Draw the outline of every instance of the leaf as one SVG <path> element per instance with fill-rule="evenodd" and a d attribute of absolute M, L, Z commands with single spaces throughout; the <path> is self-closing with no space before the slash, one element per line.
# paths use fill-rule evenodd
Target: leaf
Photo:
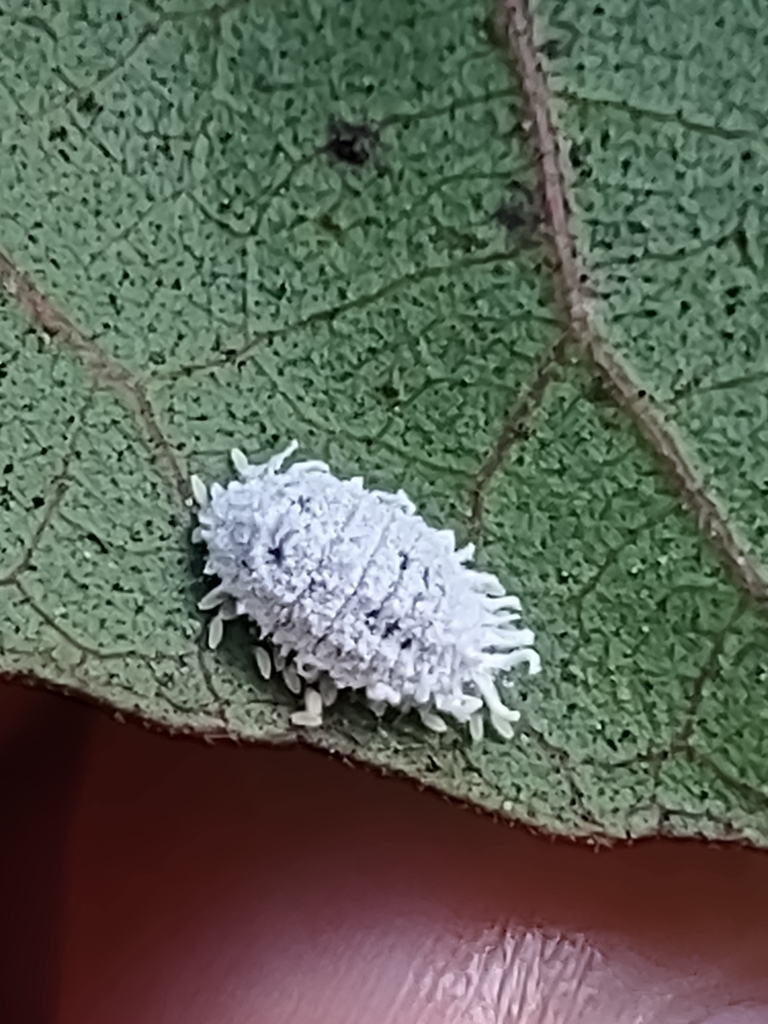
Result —
<path fill-rule="evenodd" d="M 329 461 L 339 476 L 362 474 L 369 485 L 408 491 L 428 520 L 479 540 L 479 560 L 522 597 L 545 663 L 545 672 L 517 690 L 524 723 L 515 742 L 427 735 L 417 720 L 377 720 L 352 697 L 337 702 L 315 743 L 544 829 L 595 838 L 667 833 L 767 842 L 768 806 L 765 572 L 768 488 L 764 255 L 764 88 L 751 72 L 767 62 L 759 14 L 736 2 L 712 20 L 710 4 L 690 3 L 691 18 L 630 2 L 591 9 L 561 0 L 509 1 L 505 31 L 490 30 L 483 5 L 430 3 L 269 5 L 83 4 L 65 0 L 53 14 L 44 3 L 7 4 L 0 18 L 0 279 L 0 367 L 4 415 L 0 431 L 0 664 L 5 672 L 63 687 L 175 731 L 279 742 L 292 741 L 290 692 L 256 671 L 241 622 L 231 623 L 215 656 L 203 643 L 201 556 L 190 544 L 189 473 L 224 480 L 233 444 L 254 456 L 298 439 L 304 452 Z"/>

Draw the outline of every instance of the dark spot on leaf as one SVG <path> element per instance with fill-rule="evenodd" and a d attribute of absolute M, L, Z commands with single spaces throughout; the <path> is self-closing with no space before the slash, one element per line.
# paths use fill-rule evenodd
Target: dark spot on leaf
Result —
<path fill-rule="evenodd" d="M 409 560 L 407 553 L 400 551 L 400 570 L 403 571 L 408 568 Z"/>
<path fill-rule="evenodd" d="M 317 217 L 316 222 L 321 229 L 327 232 L 336 238 L 341 238 L 343 233 L 338 224 L 333 219 L 329 213 L 325 212 Z"/>
<path fill-rule="evenodd" d="M 407 649 L 411 647 L 413 642 L 411 637 L 408 637 L 401 642 L 401 649 L 403 650 Z"/>
<path fill-rule="evenodd" d="M 383 638 L 387 638 L 397 631 L 400 627 L 399 619 L 389 623 L 388 623 L 383 631 L 382 636 Z"/>
<path fill-rule="evenodd" d="M 353 166 L 363 166 L 373 156 L 380 140 L 379 131 L 373 126 L 365 123 L 355 124 L 339 119 L 332 119 L 329 124 L 328 139 L 325 149 L 337 159 Z"/>
<path fill-rule="evenodd" d="M 104 554 L 108 554 L 108 548 L 101 539 L 97 535 L 92 532 L 88 532 L 86 535 L 86 538 L 97 547 Z"/>
<path fill-rule="evenodd" d="M 482 34 L 490 45 L 494 48 L 501 49 L 506 51 L 507 41 L 505 37 L 504 28 L 500 18 L 496 14 L 490 13 L 482 19 L 481 26 L 481 30 Z"/>
<path fill-rule="evenodd" d="M 561 48 L 560 44 L 557 40 L 551 39 L 543 43 L 540 48 L 540 52 L 546 57 L 550 59 L 554 59 L 559 55 Z"/>
<path fill-rule="evenodd" d="M 31 503 L 34 508 L 41 508 L 44 504 L 44 500 L 41 496 L 37 496 L 33 498 Z"/>
<path fill-rule="evenodd" d="M 93 93 L 89 92 L 76 103 L 79 111 L 86 114 L 91 114 L 99 112 L 103 109 L 96 101 Z"/>
<path fill-rule="evenodd" d="M 612 397 L 607 387 L 601 378 L 594 378 L 590 383 L 586 390 L 586 397 L 591 401 L 597 403 L 612 403 Z"/>
<path fill-rule="evenodd" d="M 578 169 L 584 164 L 584 155 L 581 147 L 578 144 L 572 143 L 569 151 L 570 161 L 573 169 Z"/>
<path fill-rule="evenodd" d="M 494 219 L 509 231 L 514 232 L 522 229 L 531 232 L 539 225 L 539 217 L 535 210 L 522 204 L 504 203 L 494 212 Z"/>

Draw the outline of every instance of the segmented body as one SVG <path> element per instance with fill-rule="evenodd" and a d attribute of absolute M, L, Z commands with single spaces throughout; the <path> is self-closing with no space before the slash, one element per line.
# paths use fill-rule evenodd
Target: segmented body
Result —
<path fill-rule="evenodd" d="M 310 727 L 322 724 L 322 707 L 332 702 L 340 688 L 362 690 L 376 713 L 389 706 L 417 710 L 426 726 L 442 732 L 447 726 L 443 714 L 469 725 L 473 738 L 481 738 L 485 712 L 498 733 L 508 738 L 519 715 L 501 701 L 496 681 L 511 685 L 507 672 L 524 663 L 532 674 L 541 669 L 531 629 L 519 628 L 520 601 L 506 593 L 496 576 L 469 568 L 473 545 L 457 551 L 453 531 L 432 529 L 420 516 L 406 494 L 366 490 L 361 477 L 339 481 L 323 462 L 298 462 L 282 468 L 296 447 L 296 443 L 264 464 L 252 465 L 238 449 L 231 454 L 240 479 L 208 489 L 197 477 L 192 482 L 199 523 L 194 537 L 208 546 L 205 573 L 219 577 L 220 582 L 200 603 L 201 608 L 220 608 L 208 632 L 211 647 L 219 643 L 225 619 L 246 614 L 272 644 L 275 663 L 293 693 L 304 691 L 305 707 L 291 716 L 295 724 Z M 256 650 L 258 668 L 268 676 L 272 659 L 263 645 Z"/>

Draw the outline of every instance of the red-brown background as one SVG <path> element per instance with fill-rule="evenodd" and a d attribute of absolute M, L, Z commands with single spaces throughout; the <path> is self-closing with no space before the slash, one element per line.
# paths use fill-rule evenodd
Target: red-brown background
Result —
<path fill-rule="evenodd" d="M 646 1021 L 686 1024 L 760 1024 L 768 1021 L 768 854 L 688 842 L 649 841 L 607 851 L 548 840 L 488 819 L 397 780 L 383 779 L 305 750 L 209 745 L 155 735 L 69 700 L 5 684 L 0 687 L 0 1020 L 5 1024 L 322 1024 L 431 1024 L 439 1022 L 526 1024 L 641 1024 Z"/>

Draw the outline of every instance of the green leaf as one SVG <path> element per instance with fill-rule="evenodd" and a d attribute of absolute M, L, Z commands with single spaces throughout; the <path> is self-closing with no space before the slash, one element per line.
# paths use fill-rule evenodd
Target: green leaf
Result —
<path fill-rule="evenodd" d="M 545 668 L 518 688 L 522 725 L 516 741 L 429 735 L 412 716 L 379 722 L 352 697 L 338 701 L 314 743 L 550 831 L 597 838 L 659 833 L 768 841 L 768 690 L 765 664 L 768 447 L 765 251 L 765 75 L 768 41 L 758 9 L 734 0 L 712 18 L 711 4 L 690 0 L 684 16 L 629 0 L 588 9 L 573 0 L 512 1 L 498 30 L 482 4 L 428 2 L 187 5 L 64 1 L 55 8 L 16 0 L 0 14 L 0 380 L 0 668 L 71 691 L 176 731 L 284 742 L 298 738 L 288 721 L 294 698 L 255 670 L 242 622 L 231 623 L 215 655 L 204 644 L 202 554 L 190 544 L 189 473 L 224 480 L 233 444 L 255 457 L 298 438 L 303 452 L 391 491 L 403 486 L 430 522 L 479 541 L 479 560 L 522 597 Z"/>

